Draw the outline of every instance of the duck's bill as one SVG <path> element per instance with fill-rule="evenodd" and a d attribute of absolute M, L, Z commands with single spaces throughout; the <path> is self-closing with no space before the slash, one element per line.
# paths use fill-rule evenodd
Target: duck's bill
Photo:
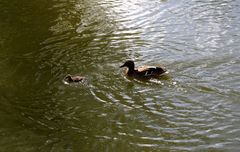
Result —
<path fill-rule="evenodd" d="M 165 72 L 160 75 L 162 76 L 170 74 L 169 73 L 169 71 L 167 69 Z"/>

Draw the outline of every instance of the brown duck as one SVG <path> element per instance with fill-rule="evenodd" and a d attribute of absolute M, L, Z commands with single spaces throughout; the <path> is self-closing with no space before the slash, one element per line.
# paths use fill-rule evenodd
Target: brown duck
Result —
<path fill-rule="evenodd" d="M 125 67 L 127 67 L 128 68 L 126 72 L 127 76 L 136 78 L 141 79 L 147 79 L 154 78 L 158 77 L 167 72 L 166 68 L 161 66 L 156 67 L 152 66 L 143 66 L 139 67 L 136 69 L 135 70 L 135 65 L 133 61 L 129 60 L 127 61 L 121 66 L 120 67 L 120 68 Z"/>
<path fill-rule="evenodd" d="M 85 79 L 85 77 L 79 76 L 75 75 L 77 76 L 73 76 L 69 74 L 64 78 L 64 82 L 65 81 L 69 83 L 78 82 L 83 82 Z"/>

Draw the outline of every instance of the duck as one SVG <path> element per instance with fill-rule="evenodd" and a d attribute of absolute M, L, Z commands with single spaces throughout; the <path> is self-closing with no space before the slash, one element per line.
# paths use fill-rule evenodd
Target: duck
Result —
<path fill-rule="evenodd" d="M 146 79 L 157 78 L 167 72 L 166 68 L 162 66 L 154 67 L 156 66 L 142 66 L 135 69 L 135 65 L 134 61 L 130 60 L 127 60 L 124 64 L 120 66 L 120 68 L 127 67 L 126 74 L 127 76 L 140 79 Z"/>
<path fill-rule="evenodd" d="M 81 82 L 85 81 L 86 78 L 82 76 L 76 75 L 77 76 L 73 76 L 69 74 L 65 76 L 64 81 L 70 83 L 77 82 Z"/>

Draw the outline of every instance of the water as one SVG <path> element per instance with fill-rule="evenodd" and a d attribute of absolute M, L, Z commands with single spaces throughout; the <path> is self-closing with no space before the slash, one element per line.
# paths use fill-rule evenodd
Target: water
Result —
<path fill-rule="evenodd" d="M 240 142 L 240 105 L 239 101 L 240 83 L 240 55 L 239 51 L 240 33 L 240 0 L 209 0 L 205 1 L 197 0 L 168 1 L 126 0 L 105 0 L 101 1 L 93 0 L 64 0 L 40 1 L 14 0 L 10 2 L 0 2 L 0 94 L 0 151 L 20 151 L 24 152 L 37 151 L 49 151 L 53 152 L 68 151 L 130 151 L 238 151 Z M 168 68 L 169 74 L 161 79 L 144 82 L 126 78 L 119 66 L 127 59 L 134 59 L 137 65 L 154 65 L 163 64 Z M 85 75 L 88 80 L 87 84 L 81 85 L 68 85 L 61 82 L 67 73 Z"/>

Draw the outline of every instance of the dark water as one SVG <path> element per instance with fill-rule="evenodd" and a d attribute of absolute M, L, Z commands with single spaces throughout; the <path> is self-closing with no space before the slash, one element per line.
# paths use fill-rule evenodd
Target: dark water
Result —
<path fill-rule="evenodd" d="M 167 0 L 102 0 L 38 0 L 32 1 L 22 0 L 0 1 L 0 140 L 0 152 L 30 152 L 35 151 L 50 152 L 102 151 L 106 152 L 173 151 L 239 151 L 240 147 L 240 22 L 240 0 L 185 0 L 179 1 Z M 169 70 L 169 75 L 161 79 L 143 82 L 126 78 L 119 67 L 126 59 L 134 59 L 138 65 L 146 64 L 153 65 L 164 64 Z M 89 83 L 85 85 L 67 85 L 62 82 L 63 77 L 68 73 L 85 75 Z"/>

